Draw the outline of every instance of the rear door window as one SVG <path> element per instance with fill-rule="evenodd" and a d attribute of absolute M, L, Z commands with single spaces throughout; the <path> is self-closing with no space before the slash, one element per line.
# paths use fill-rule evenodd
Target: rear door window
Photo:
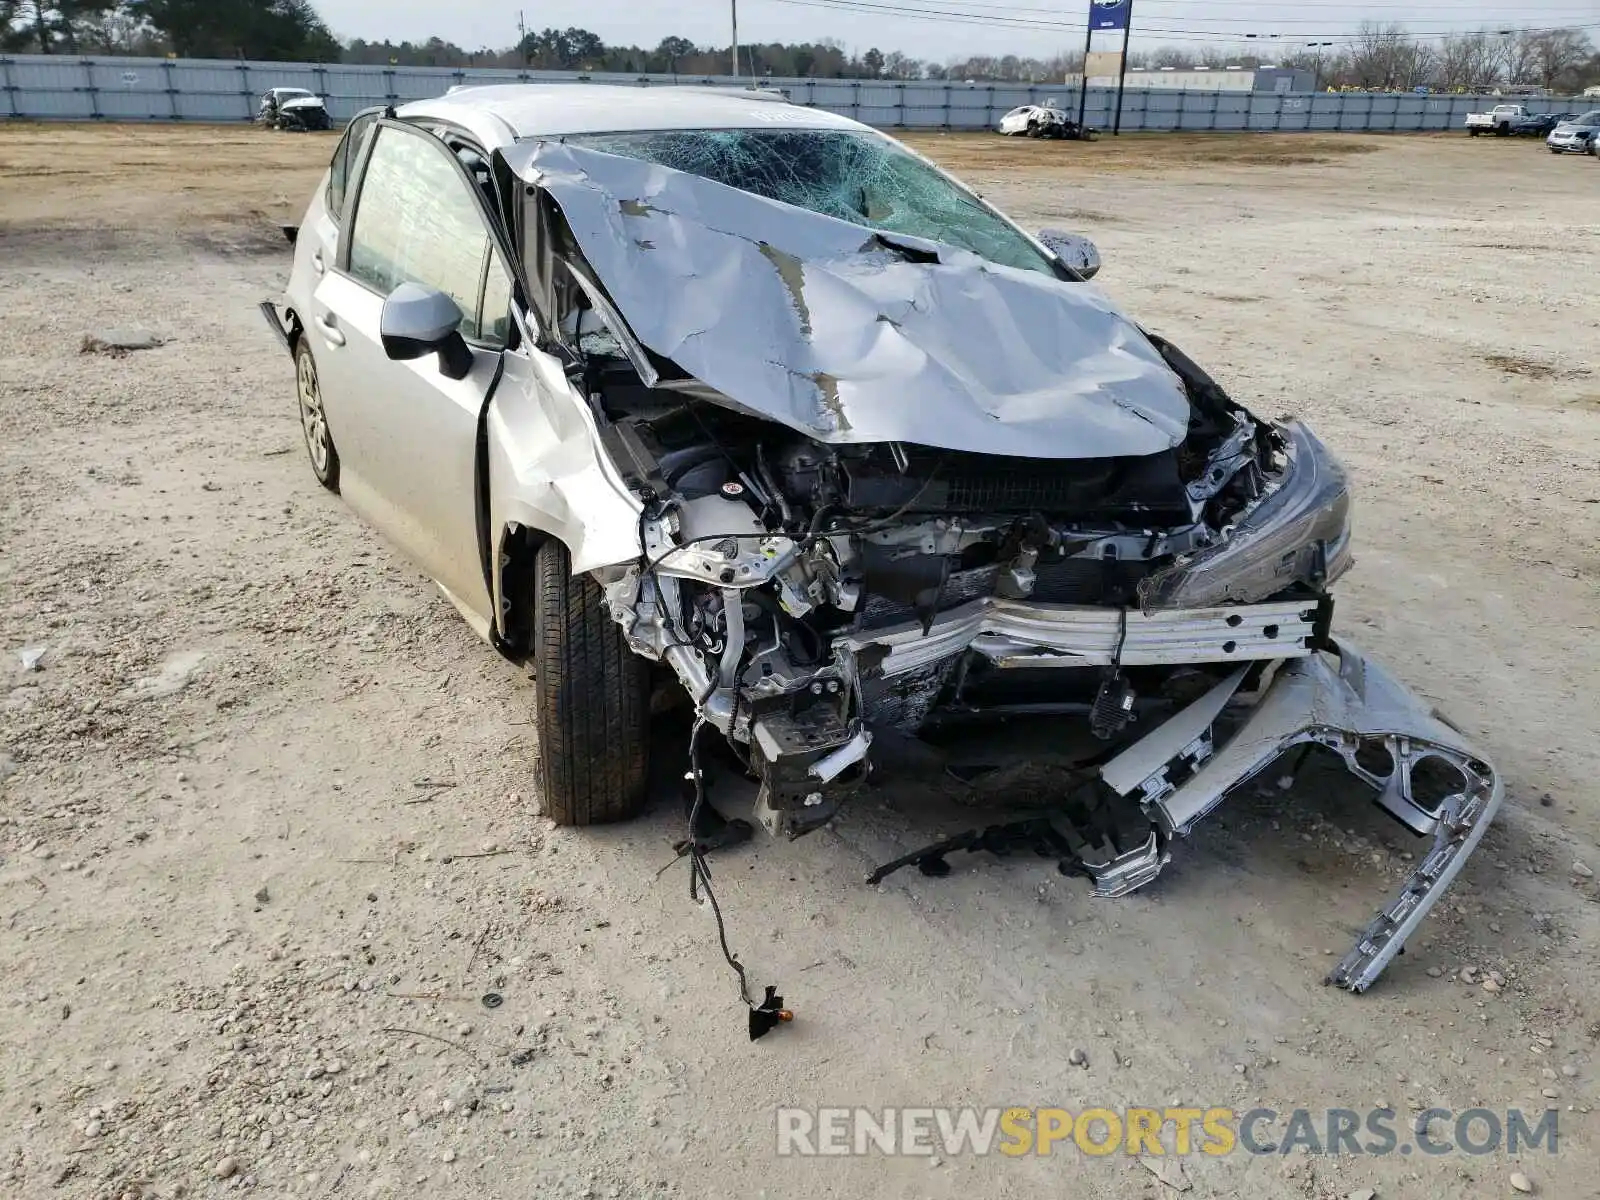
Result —
<path fill-rule="evenodd" d="M 331 219 L 341 224 L 350 175 L 358 163 L 363 149 L 373 130 L 378 114 L 374 112 L 357 116 L 350 124 L 336 151 L 331 164 L 326 196 L 326 207 Z"/>

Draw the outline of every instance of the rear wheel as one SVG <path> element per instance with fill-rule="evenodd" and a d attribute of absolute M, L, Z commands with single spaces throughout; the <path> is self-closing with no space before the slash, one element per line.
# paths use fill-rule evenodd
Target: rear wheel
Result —
<path fill-rule="evenodd" d="M 297 399 L 302 428 L 314 476 L 326 488 L 336 494 L 339 490 L 340 460 L 328 426 L 316 364 L 307 340 L 303 336 L 296 346 L 295 354 Z"/>
<path fill-rule="evenodd" d="M 1470 136 L 1474 138 L 1480 136 L 1480 130 L 1474 127 L 1468 130 Z"/>
<path fill-rule="evenodd" d="M 649 663 L 631 651 L 606 609 L 601 587 L 587 576 L 573 576 L 568 551 L 560 542 L 550 538 L 536 553 L 534 621 L 535 697 L 540 748 L 538 778 L 546 815 L 561 826 L 582 826 L 630 819 L 642 810 L 647 799 L 649 683 Z"/>

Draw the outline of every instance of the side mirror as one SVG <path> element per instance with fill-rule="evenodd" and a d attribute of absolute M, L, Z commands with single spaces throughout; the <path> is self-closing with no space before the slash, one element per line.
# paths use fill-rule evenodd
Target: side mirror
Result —
<path fill-rule="evenodd" d="M 1086 279 L 1093 278 L 1101 269 L 1101 259 L 1098 249 L 1091 240 L 1081 235 L 1058 230 L 1042 230 L 1037 237 L 1060 261 Z"/>
<path fill-rule="evenodd" d="M 457 304 L 444 293 L 409 282 L 398 286 L 384 302 L 380 320 L 380 336 L 386 355 L 394 361 L 417 360 L 437 351 L 442 373 L 452 379 L 462 379 L 470 372 L 474 356 L 457 328 L 464 317 Z"/>

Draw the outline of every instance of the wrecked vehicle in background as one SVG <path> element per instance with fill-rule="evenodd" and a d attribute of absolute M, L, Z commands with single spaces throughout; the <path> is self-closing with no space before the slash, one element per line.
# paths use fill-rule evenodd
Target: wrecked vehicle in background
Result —
<path fill-rule="evenodd" d="M 295 132 L 325 131 L 331 129 L 331 120 L 323 99 L 312 92 L 301 88 L 280 87 L 270 89 L 263 94 L 257 111 L 256 122 L 270 129 Z"/>
<path fill-rule="evenodd" d="M 1286 754 L 1321 746 L 1374 788 L 1379 805 L 1433 847 L 1329 978 L 1357 992 L 1371 985 L 1473 850 L 1501 799 L 1501 781 L 1469 741 L 1335 631 L 1330 587 L 1351 565 L 1350 496 L 1344 468 L 1303 423 L 1262 419 L 1236 402 L 1173 344 L 1143 330 L 1086 281 L 1100 261 L 1084 238 L 1026 234 L 953 179 L 885 135 L 831 114 L 745 93 L 528 86 L 477 88 L 355 120 L 300 230 L 285 304 L 263 306 L 296 359 L 299 406 L 314 471 L 423 566 L 479 632 L 507 656 L 534 663 L 545 812 L 564 825 L 625 819 L 645 805 L 651 663 L 681 683 L 701 729 L 719 730 L 759 784 L 756 818 L 790 838 L 823 826 L 864 783 L 883 745 L 919 737 L 949 713 L 976 721 L 1045 715 L 1093 740 L 1080 787 L 1045 829 L 995 828 L 1044 843 L 1109 897 L 1155 879 L 1177 839 Z M 939 849 L 910 858 L 936 869 Z M 705 800 L 695 760 L 695 813 Z"/>
<path fill-rule="evenodd" d="M 1097 131 L 1074 120 L 1058 107 L 1053 99 L 1042 105 L 1023 105 L 1004 114 L 997 126 L 998 132 L 1006 136 L 1026 136 L 1032 138 L 1093 141 L 1099 139 Z"/>

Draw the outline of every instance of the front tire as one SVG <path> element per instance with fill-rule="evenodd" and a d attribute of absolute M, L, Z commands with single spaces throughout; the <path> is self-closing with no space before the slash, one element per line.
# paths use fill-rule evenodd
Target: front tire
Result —
<path fill-rule="evenodd" d="M 583 826 L 621 821 L 638 815 L 646 805 L 648 776 L 649 663 L 629 649 L 620 629 L 608 615 L 601 587 L 587 575 L 573 576 L 567 547 L 551 538 L 537 550 L 535 565 L 534 628 L 535 698 L 540 748 L 538 778 L 545 814 L 559 826 Z"/>
<path fill-rule="evenodd" d="M 328 426 L 316 364 L 308 341 L 303 336 L 296 344 L 295 354 L 297 399 L 301 423 L 314 476 L 328 490 L 337 494 L 339 490 L 340 460 Z"/>

